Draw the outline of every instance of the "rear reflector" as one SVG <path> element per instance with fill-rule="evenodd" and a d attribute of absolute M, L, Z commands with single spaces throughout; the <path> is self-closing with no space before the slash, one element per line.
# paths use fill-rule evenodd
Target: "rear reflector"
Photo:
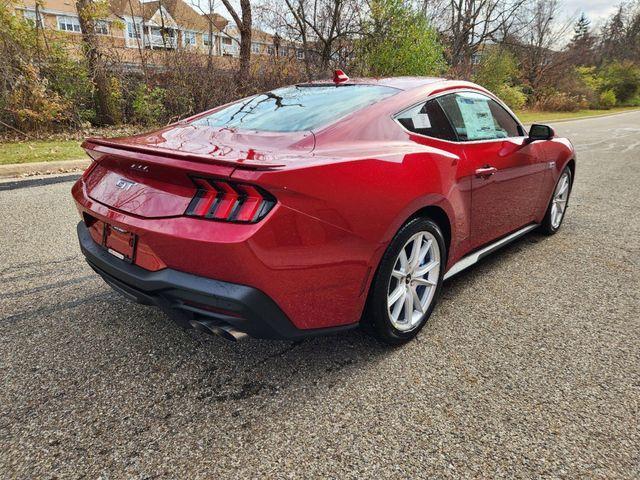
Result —
<path fill-rule="evenodd" d="M 273 196 L 259 187 L 246 184 L 196 177 L 192 177 L 193 181 L 197 187 L 196 193 L 186 210 L 185 215 L 221 221 L 241 223 L 254 223 L 260 221 L 269 212 L 276 202 Z"/>

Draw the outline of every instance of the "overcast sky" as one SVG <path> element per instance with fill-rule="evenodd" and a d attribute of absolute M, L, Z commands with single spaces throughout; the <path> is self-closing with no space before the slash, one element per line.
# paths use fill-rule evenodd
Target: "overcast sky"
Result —
<path fill-rule="evenodd" d="M 619 2 L 610 0 L 564 0 L 563 4 L 564 6 L 563 10 L 565 11 L 568 16 L 579 16 L 581 12 L 584 12 L 591 21 L 592 27 L 599 26 L 609 15 L 615 11 Z"/>

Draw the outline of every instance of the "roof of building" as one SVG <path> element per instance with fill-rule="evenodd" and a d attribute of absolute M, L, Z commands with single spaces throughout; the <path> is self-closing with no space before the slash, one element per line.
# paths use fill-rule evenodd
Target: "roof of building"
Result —
<path fill-rule="evenodd" d="M 228 24 L 228 20 L 218 13 L 202 14 L 197 13 L 194 9 L 182 0 L 165 0 L 146 2 L 143 3 L 138 0 L 110 0 L 110 9 L 115 16 L 140 16 L 146 21 L 150 20 L 158 11 L 161 5 L 168 12 L 178 25 L 193 30 L 207 32 L 209 29 L 209 19 L 211 19 L 216 29 L 221 30 Z"/>
<path fill-rule="evenodd" d="M 146 20 L 150 19 L 158 10 L 162 6 L 180 26 L 199 31 L 209 31 L 209 17 L 213 22 L 214 26 L 220 31 L 227 25 L 228 21 L 223 17 L 217 13 L 207 14 L 199 14 L 190 6 L 182 0 L 162 0 L 160 1 L 145 2 L 143 5 L 143 18 Z M 129 0 L 117 0 L 127 2 Z"/>

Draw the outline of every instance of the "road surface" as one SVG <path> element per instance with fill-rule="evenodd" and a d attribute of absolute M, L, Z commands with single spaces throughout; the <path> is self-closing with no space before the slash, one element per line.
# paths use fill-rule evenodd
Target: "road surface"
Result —
<path fill-rule="evenodd" d="M 415 342 L 390 350 L 360 332 L 293 343 L 252 340 L 238 344 L 178 328 L 156 309 L 132 304 L 108 288 L 83 261 L 74 235 L 77 218 L 69 193 L 71 182 L 60 176 L 52 183 L 0 184 L 0 477 L 5 478 L 318 478 L 498 478 L 639 478 L 640 470 L 640 112 L 556 124 L 557 131 L 572 138 L 579 151 L 577 177 L 571 205 L 561 232 L 550 238 L 532 234 L 447 282 L 438 308 Z"/>

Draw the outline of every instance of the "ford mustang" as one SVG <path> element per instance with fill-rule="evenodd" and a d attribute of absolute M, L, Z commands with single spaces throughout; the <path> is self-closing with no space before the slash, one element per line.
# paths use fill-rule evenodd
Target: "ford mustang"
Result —
<path fill-rule="evenodd" d="M 575 174 L 575 153 L 571 143 L 544 125 L 531 125 L 528 133 L 514 114 L 493 94 L 474 83 L 433 78 L 350 79 L 338 70 L 333 80 L 299 84 L 242 99 L 145 134 L 117 139 L 89 138 L 82 145 L 93 161 L 71 190 L 82 219 L 77 228 L 81 249 L 89 265 L 112 287 L 134 301 L 161 307 L 182 325 L 237 340 L 246 336 L 286 340 L 332 333 L 363 326 L 389 344 L 400 344 L 414 337 L 430 318 L 444 281 L 506 244 L 534 229 L 553 235 L 562 224 Z"/>

